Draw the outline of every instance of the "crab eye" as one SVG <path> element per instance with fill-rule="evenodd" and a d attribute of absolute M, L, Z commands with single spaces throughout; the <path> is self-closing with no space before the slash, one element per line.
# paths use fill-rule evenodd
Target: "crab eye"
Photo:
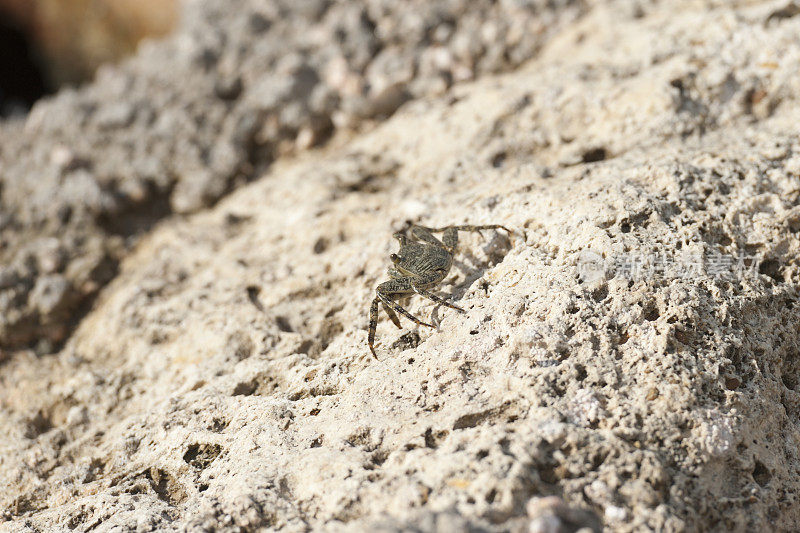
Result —
<path fill-rule="evenodd" d="M 395 262 L 400 260 L 400 257 L 396 254 L 391 254 L 389 259 Z"/>

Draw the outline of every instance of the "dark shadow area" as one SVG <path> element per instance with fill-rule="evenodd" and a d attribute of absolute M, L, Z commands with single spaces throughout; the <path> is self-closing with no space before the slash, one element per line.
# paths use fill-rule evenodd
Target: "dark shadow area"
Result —
<path fill-rule="evenodd" d="M 0 12 L 0 118 L 6 118 L 14 115 L 26 113 L 38 99 L 52 92 L 46 83 L 29 40 L 21 30 L 10 22 L 8 14 Z"/>
<path fill-rule="evenodd" d="M 453 266 L 465 275 L 465 279 L 452 287 L 450 294 L 444 297 L 458 306 L 460 301 L 476 281 L 482 279 L 487 270 L 496 266 L 503 261 L 512 248 L 511 242 L 508 237 L 498 233 L 490 242 L 485 244 L 484 248 L 488 256 L 488 261 L 480 260 L 468 250 L 459 253 L 467 262 L 454 258 Z M 440 322 L 439 311 L 442 306 L 438 303 L 431 312 L 432 323 L 438 326 Z M 491 243 L 499 239 L 497 249 L 490 251 Z M 488 284 L 483 287 L 488 292 Z"/>

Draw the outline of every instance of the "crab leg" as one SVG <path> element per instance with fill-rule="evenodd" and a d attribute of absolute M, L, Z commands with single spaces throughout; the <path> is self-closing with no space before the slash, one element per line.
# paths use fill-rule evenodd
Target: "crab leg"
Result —
<path fill-rule="evenodd" d="M 433 301 L 439 304 L 444 305 L 451 308 L 456 310 L 462 313 L 467 313 L 464 309 L 422 288 L 414 286 L 414 289 L 416 293 Z"/>
<path fill-rule="evenodd" d="M 398 303 L 391 299 L 392 296 L 401 296 L 415 291 L 412 286 L 413 280 L 411 277 L 403 277 L 387 281 L 379 285 L 376 290 L 376 297 L 373 301 L 370 308 L 370 318 L 368 338 L 369 347 L 372 354 L 377 359 L 374 344 L 378 318 L 379 304 L 383 304 L 393 322 L 399 326 L 399 322 L 398 318 L 394 313 L 398 313 L 419 325 L 428 327 L 435 328 L 433 325 L 422 321 L 400 306 Z"/>
<path fill-rule="evenodd" d="M 502 229 L 511 234 L 511 230 L 501 225 L 494 224 L 490 225 L 460 225 L 437 228 L 433 228 L 415 225 L 411 227 L 411 231 L 412 235 L 431 244 L 435 244 L 440 242 L 431 233 L 436 233 L 443 232 L 442 242 L 445 248 L 451 253 L 453 253 L 458 243 L 458 231 L 477 231 L 493 229 Z"/>

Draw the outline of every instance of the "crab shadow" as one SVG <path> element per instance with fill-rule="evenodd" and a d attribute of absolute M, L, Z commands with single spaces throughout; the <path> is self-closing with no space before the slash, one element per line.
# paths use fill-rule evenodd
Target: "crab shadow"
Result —
<path fill-rule="evenodd" d="M 506 239 L 502 246 L 495 248 L 492 252 L 487 254 L 489 260 L 482 260 L 475 257 L 472 253 L 468 252 L 462 254 L 465 260 L 454 260 L 453 265 L 465 276 L 464 280 L 453 286 L 447 299 L 457 305 L 459 305 L 459 303 L 475 283 L 482 279 L 487 270 L 496 266 L 502 262 L 511 249 L 510 242 Z M 434 324 L 438 327 L 441 321 L 439 314 L 440 309 L 445 306 L 437 303 L 431 313 L 431 318 Z M 484 285 L 488 296 L 488 282 Z M 487 249 L 493 244 L 489 243 Z"/>

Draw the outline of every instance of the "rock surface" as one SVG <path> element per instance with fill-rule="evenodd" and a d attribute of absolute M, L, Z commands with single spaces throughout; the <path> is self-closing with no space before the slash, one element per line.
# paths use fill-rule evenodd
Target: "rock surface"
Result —
<path fill-rule="evenodd" d="M 1 529 L 28 530 L 349 531 L 597 531 L 602 525 L 612 531 L 790 531 L 800 520 L 800 344 L 797 290 L 800 279 L 800 145 L 795 132 L 800 116 L 800 20 L 780 2 L 598 2 L 549 37 L 535 58 L 505 75 L 486 75 L 406 104 L 383 124 L 354 135 L 336 136 L 326 148 L 283 157 L 208 210 L 201 206 L 232 188 L 233 182 L 197 175 L 143 188 L 142 205 L 168 197 L 166 212 L 201 209 L 198 214 L 76 241 L 47 212 L 46 196 L 86 201 L 104 163 L 85 164 L 70 151 L 55 156 L 73 180 L 42 181 L 26 198 L 10 195 L 38 224 L 15 223 L 13 237 L 52 226 L 55 238 L 42 239 L 24 264 L 37 266 L 32 278 L 7 267 L 0 277 L 5 296 L 27 278 L 27 306 L 55 328 L 67 324 L 83 287 L 66 274 L 85 248 L 117 253 L 119 272 L 83 280 L 101 294 L 57 355 L 37 356 L 31 349 L 13 352 L 0 369 L 0 486 Z M 460 252 L 442 290 L 468 311 L 464 315 L 413 297 L 410 312 L 433 320 L 439 328 L 397 330 L 384 318 L 379 325 L 377 362 L 366 348 L 367 308 L 397 245 L 389 237 L 408 219 L 431 225 L 502 223 L 515 233 L 461 234 Z M 121 137 L 137 130 L 118 101 L 97 110 Z M 199 203 L 180 204 L 199 182 L 215 191 Z M 61 96 L 56 102 L 100 97 L 103 81 L 85 92 Z M 226 145 L 224 126 L 207 137 L 214 147 Z M 132 187 L 136 177 L 120 174 L 111 187 Z M 110 221 L 129 221 L 120 208 L 104 212 Z M 151 154 L 155 166 L 169 164 L 164 151 Z M 27 122 L 49 128 L 37 109 Z M 13 165 L 34 164 L 3 151 Z M 230 111 L 208 125 L 225 123 L 237 113 Z M 30 151 L 50 149 L 27 137 Z M 164 146 L 186 140 L 172 134 Z M 272 85 L 260 95 L 281 94 Z M 107 200 L 97 185 L 98 206 Z"/>
<path fill-rule="evenodd" d="M 119 262 L 140 234 L 171 213 L 189 213 L 207 207 L 237 185 L 259 176 L 276 156 L 322 143 L 336 130 L 348 130 L 391 114 L 408 98 L 444 92 L 452 84 L 481 74 L 507 70 L 526 60 L 562 24 L 586 10 L 580 0 L 514 2 L 422 0 L 398 3 L 393 0 L 366 0 L 361 2 L 226 0 L 188 0 L 179 34 L 164 43 L 145 43 L 136 57 L 121 67 L 100 69 L 95 83 L 80 91 L 63 91 L 53 99 L 37 104 L 27 118 L 0 127 L 0 262 L 8 271 L 0 277 L 16 280 L 0 294 L 0 347 L 19 347 L 44 338 L 43 352 L 60 343 L 100 288 L 114 276 Z M 70 286 L 61 314 L 48 312 L 31 304 L 31 292 L 40 276 L 59 274 Z M 61 261 L 55 272 L 46 272 L 37 259 L 54 246 Z"/>

